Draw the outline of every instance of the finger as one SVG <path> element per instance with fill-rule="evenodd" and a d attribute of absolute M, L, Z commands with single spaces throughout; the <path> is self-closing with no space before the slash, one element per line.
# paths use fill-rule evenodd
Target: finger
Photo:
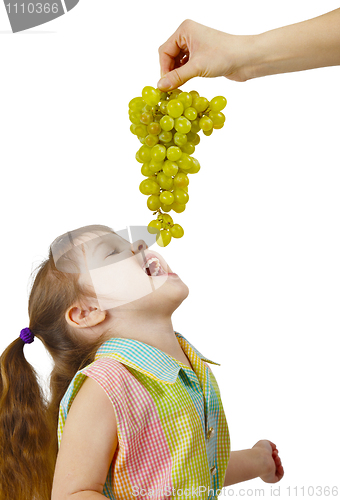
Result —
<path fill-rule="evenodd" d="M 159 59 L 161 71 L 161 76 L 163 76 L 170 71 L 174 69 L 174 63 L 175 59 L 180 53 L 182 49 L 177 42 L 177 32 L 175 32 L 163 45 L 159 47 L 158 52 L 159 50 Z"/>
<path fill-rule="evenodd" d="M 157 86 L 160 90 L 165 91 L 176 89 L 182 85 L 190 79 L 196 76 L 198 76 L 194 66 L 190 60 L 189 62 L 178 68 L 176 68 L 169 72 L 162 78 L 158 82 Z"/>
<path fill-rule="evenodd" d="M 276 446 L 274 443 L 269 440 L 267 441 L 269 442 L 271 446 L 273 451 L 275 450 Z"/>

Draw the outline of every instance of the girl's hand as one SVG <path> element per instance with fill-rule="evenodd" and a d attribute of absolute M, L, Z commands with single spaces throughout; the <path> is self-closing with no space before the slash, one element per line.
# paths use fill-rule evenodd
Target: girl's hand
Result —
<path fill-rule="evenodd" d="M 232 35 L 205 26 L 190 20 L 185 20 L 174 33 L 159 49 L 159 56 L 162 78 L 158 83 L 158 87 L 164 91 L 177 88 L 190 79 L 197 76 L 208 77 L 224 76 L 232 80 L 245 81 L 246 77 L 242 73 L 241 69 L 246 52 L 246 47 L 250 45 L 250 36 Z"/>
<path fill-rule="evenodd" d="M 278 451 L 275 444 L 268 440 L 259 440 L 252 448 L 262 452 L 263 473 L 259 476 L 264 482 L 271 483 L 275 483 L 281 480 L 284 474 L 284 470 L 282 466 L 281 460 L 278 454 Z"/>

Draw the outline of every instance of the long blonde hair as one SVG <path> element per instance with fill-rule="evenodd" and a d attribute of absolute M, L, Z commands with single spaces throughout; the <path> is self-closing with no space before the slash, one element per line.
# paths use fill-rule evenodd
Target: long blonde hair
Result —
<path fill-rule="evenodd" d="M 38 266 L 29 297 L 29 327 L 36 337 L 40 339 L 53 359 L 54 365 L 50 377 L 50 390 L 51 396 L 48 400 L 38 381 L 37 375 L 34 369 L 24 356 L 24 343 L 19 336 L 5 349 L 0 358 L 0 500 L 50 500 L 54 471 L 58 449 L 57 428 L 60 402 L 76 372 L 92 362 L 99 347 L 103 342 L 103 335 L 94 344 L 78 340 L 65 318 L 65 313 L 72 304 L 93 295 L 93 291 L 80 286 L 78 280 L 80 274 L 73 272 L 61 272 L 60 266 L 56 267 L 52 244 L 49 249 L 49 257 Z M 77 235 L 97 230 L 113 232 L 110 227 L 94 225 L 76 229 Z M 53 242 L 60 243 L 68 232 Z"/>

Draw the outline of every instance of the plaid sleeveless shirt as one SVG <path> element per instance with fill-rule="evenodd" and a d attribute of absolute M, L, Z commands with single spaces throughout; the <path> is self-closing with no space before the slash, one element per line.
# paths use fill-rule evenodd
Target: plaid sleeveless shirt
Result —
<path fill-rule="evenodd" d="M 188 498 L 193 499 L 215 500 L 222 490 L 230 452 L 229 432 L 218 386 L 211 369 L 206 363 L 219 364 L 206 358 L 178 332 L 174 332 L 180 345 L 190 362 L 193 370 L 163 351 L 147 344 L 132 339 L 112 338 L 104 343 L 97 352 L 94 362 L 76 373 L 60 404 L 58 428 L 58 442 L 59 448 L 69 408 L 87 376 L 96 380 L 104 390 L 112 403 L 117 421 L 118 444 L 104 486 L 103 495 L 112 500 Z"/>

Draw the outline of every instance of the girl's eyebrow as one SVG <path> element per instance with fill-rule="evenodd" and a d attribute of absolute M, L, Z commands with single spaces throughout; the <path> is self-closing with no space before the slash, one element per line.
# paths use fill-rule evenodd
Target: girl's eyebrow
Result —
<path fill-rule="evenodd" d="M 95 252 L 100 246 L 104 244 L 108 244 L 109 242 L 107 240 L 103 240 L 103 238 L 95 247 L 93 250 L 92 255 L 93 256 Z"/>
<path fill-rule="evenodd" d="M 95 246 L 92 252 L 92 256 L 93 256 L 95 252 L 101 245 L 106 244 L 112 244 L 113 242 L 112 240 L 104 239 L 102 238 L 104 237 L 102 237 L 100 242 Z M 112 235 L 109 236 L 116 236 L 112 234 Z"/>

